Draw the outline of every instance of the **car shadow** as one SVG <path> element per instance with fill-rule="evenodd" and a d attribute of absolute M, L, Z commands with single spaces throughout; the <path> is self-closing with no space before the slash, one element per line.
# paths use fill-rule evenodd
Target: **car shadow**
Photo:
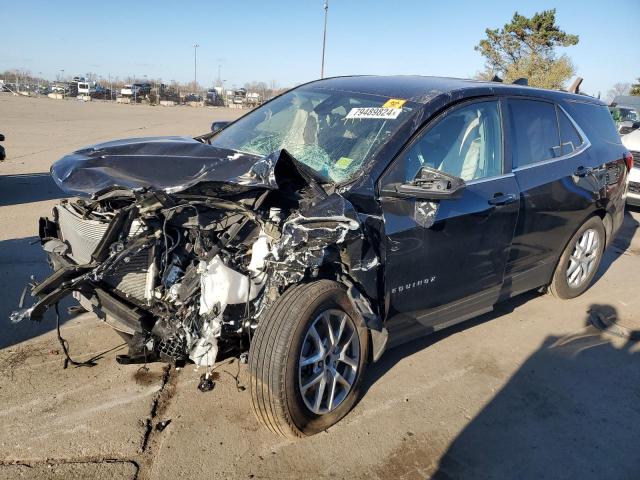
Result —
<path fill-rule="evenodd" d="M 366 374 L 361 387 L 361 399 L 370 388 L 401 360 L 462 331 L 467 330 L 500 317 L 511 313 L 520 306 L 541 295 L 542 294 L 532 291 L 520 295 L 495 305 L 493 311 L 444 329 L 434 333 L 429 333 L 425 329 L 425 335 L 409 342 L 394 347 L 386 351 L 378 361 L 368 366 Z"/>
<path fill-rule="evenodd" d="M 24 320 L 18 323 L 11 323 L 10 318 L 11 312 L 17 309 L 21 295 L 24 289 L 32 280 L 41 281 L 51 274 L 51 270 L 47 262 L 45 254 L 40 246 L 38 237 L 33 236 L 19 239 L 0 240 L 0 349 L 5 348 L 38 336 L 55 329 L 55 317 L 52 311 L 48 311 L 41 322 L 35 322 L 28 320 Z M 68 298 L 60 302 L 61 325 L 71 317 L 66 313 L 66 308 L 77 303 L 72 299 Z M 27 293 L 25 297 L 25 307 L 31 306 L 35 300 Z"/>
<path fill-rule="evenodd" d="M 430 479 L 502 479 L 506 478 L 535 479 L 544 478 L 571 479 L 638 478 L 640 474 L 640 458 L 637 448 L 640 443 L 640 410 L 638 406 L 640 378 L 640 350 L 636 341 L 640 331 L 628 332 L 616 339 L 617 332 L 609 326 L 606 334 L 592 323 L 594 312 L 599 312 L 611 320 L 618 317 L 615 308 L 609 305 L 592 305 L 587 313 L 586 328 L 574 334 L 546 338 L 538 350 L 525 361 L 504 386 L 458 435 L 438 462 Z M 419 456 L 423 446 L 419 445 L 411 451 L 413 456 Z M 425 453 L 430 448 L 424 445 Z"/>
<path fill-rule="evenodd" d="M 41 172 L 37 173 L 19 174 L 0 175 L 0 207 L 63 198 L 67 196 L 55 183 L 48 172 Z"/>
<path fill-rule="evenodd" d="M 592 284 L 597 283 L 615 261 L 621 256 L 629 252 L 634 235 L 640 224 L 631 214 L 631 211 L 640 211 L 640 209 L 628 207 L 625 211 L 623 223 L 618 232 L 604 253 L 599 269 L 595 276 Z"/>

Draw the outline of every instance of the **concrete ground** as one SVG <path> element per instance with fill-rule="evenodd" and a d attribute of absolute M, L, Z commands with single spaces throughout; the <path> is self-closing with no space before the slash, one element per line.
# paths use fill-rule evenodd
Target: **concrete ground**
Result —
<path fill-rule="evenodd" d="M 237 117 L 238 111 L 208 108 L 167 108 L 22 98 L 0 93 L 0 131 L 7 136 L 8 161 L 0 165 L 0 455 L 0 478 L 59 479 L 75 478 L 144 479 L 209 478 L 467 478 L 640 479 L 640 343 L 634 340 L 640 332 L 640 212 L 627 212 L 623 231 L 607 252 L 595 284 L 583 297 L 562 302 L 546 295 L 527 294 L 499 306 L 493 313 L 390 351 L 368 370 L 363 398 L 342 422 L 316 437 L 295 441 L 274 437 L 259 425 L 251 413 L 246 366 L 234 363 L 220 367 L 215 390 L 202 394 L 196 388 L 200 373 L 192 365 L 180 370 L 155 363 L 144 369 L 116 364 L 114 358 L 122 349 L 121 338 L 90 314 L 63 319 L 62 332 L 75 359 L 94 359 L 97 366 L 63 369 L 63 357 L 56 336 L 53 316 L 40 323 L 9 324 L 8 317 L 31 274 L 43 279 L 48 270 L 36 239 L 38 221 L 62 195 L 47 175 L 50 164 L 62 155 L 84 145 L 114 138 L 163 134 L 195 135 L 206 132 L 212 120 Z"/>

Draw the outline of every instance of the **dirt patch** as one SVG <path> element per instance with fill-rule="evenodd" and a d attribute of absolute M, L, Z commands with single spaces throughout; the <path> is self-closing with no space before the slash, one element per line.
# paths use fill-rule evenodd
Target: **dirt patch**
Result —
<path fill-rule="evenodd" d="M 95 461 L 48 462 L 38 463 L 24 463 L 9 465 L 0 465 L 0 480 L 7 479 L 64 480 L 71 478 L 90 478 L 98 480 L 128 480 L 135 479 L 138 471 L 137 465 L 132 461 L 109 460 L 99 460 Z"/>
<path fill-rule="evenodd" d="M 143 386 L 149 386 L 157 383 L 161 383 L 165 374 L 164 372 L 156 372 L 152 371 L 145 367 L 142 367 L 136 371 L 132 376 L 132 377 L 136 384 Z"/>
<path fill-rule="evenodd" d="M 5 376 L 9 376 L 13 381 L 14 370 L 18 367 L 23 365 L 29 358 L 42 355 L 38 348 L 31 345 L 27 345 L 25 346 L 17 347 L 7 350 L 0 355 L 0 375 Z"/>
<path fill-rule="evenodd" d="M 393 478 L 398 480 L 424 478 L 429 478 L 437 468 L 440 458 L 441 450 L 440 446 L 434 445 L 434 440 L 422 435 L 416 435 L 411 431 L 407 431 L 402 437 L 400 446 L 393 451 L 387 458 L 380 462 L 379 466 L 376 471 L 377 478 Z"/>

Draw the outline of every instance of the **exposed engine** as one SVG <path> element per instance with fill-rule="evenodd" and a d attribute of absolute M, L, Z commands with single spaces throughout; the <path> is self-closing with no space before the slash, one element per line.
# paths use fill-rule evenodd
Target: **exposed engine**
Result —
<path fill-rule="evenodd" d="M 34 306 L 13 313 L 12 321 L 28 318 L 39 320 L 47 309 L 69 294 L 73 294 L 85 309 L 92 311 L 123 335 L 129 345 L 129 354 L 119 357 L 119 361 L 129 363 L 159 359 L 169 361 L 192 361 L 197 365 L 212 366 L 221 353 L 245 352 L 262 313 L 287 286 L 305 279 L 326 276 L 339 279 L 349 286 L 352 297 L 364 316 L 375 318 L 369 303 L 363 300 L 351 279 L 378 264 L 374 252 L 362 250 L 362 229 L 352 205 L 336 192 L 328 193 L 312 181 L 302 182 L 299 173 L 286 187 L 277 189 L 252 188 L 206 183 L 175 193 L 149 189 L 132 190 L 113 187 L 94 194 L 91 200 L 65 200 L 53 209 L 53 219 L 41 218 L 40 236 L 55 273 L 32 288 L 32 295 L 41 298 Z"/>
<path fill-rule="evenodd" d="M 64 202 L 54 208 L 54 221 L 43 221 L 45 251 L 52 252 L 54 267 L 75 268 L 64 263 L 67 258 L 77 265 L 97 265 L 84 275 L 95 289 L 95 296 L 85 284 L 76 290 L 83 306 L 90 308 L 100 306 L 106 321 L 127 336 L 132 346 L 131 356 L 155 354 L 175 360 L 189 358 L 199 365 L 212 365 L 220 349 L 236 348 L 256 325 L 256 317 L 265 302 L 264 292 L 269 276 L 268 257 L 280 238 L 281 209 L 273 207 L 255 208 L 267 195 L 245 195 L 233 200 L 217 199 L 209 196 L 169 195 L 162 192 L 149 192 L 133 196 L 131 192 L 114 190 L 91 201 Z M 128 310 L 135 315 L 122 315 L 122 310 Z"/>

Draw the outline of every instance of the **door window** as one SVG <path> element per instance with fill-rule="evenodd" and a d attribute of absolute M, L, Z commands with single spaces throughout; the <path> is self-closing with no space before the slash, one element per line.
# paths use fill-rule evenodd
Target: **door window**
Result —
<path fill-rule="evenodd" d="M 484 101 L 460 107 L 448 112 L 439 120 L 416 142 L 410 148 L 393 166 L 384 182 L 405 182 L 414 180 L 422 167 L 430 167 L 460 178 L 466 181 L 502 174 L 502 134 L 500 110 L 498 101 Z"/>
<path fill-rule="evenodd" d="M 555 104 L 541 101 L 516 99 L 509 101 L 510 113 L 510 122 L 514 146 L 514 168 L 521 167 L 556 157 L 561 156 L 560 139 Z"/>

